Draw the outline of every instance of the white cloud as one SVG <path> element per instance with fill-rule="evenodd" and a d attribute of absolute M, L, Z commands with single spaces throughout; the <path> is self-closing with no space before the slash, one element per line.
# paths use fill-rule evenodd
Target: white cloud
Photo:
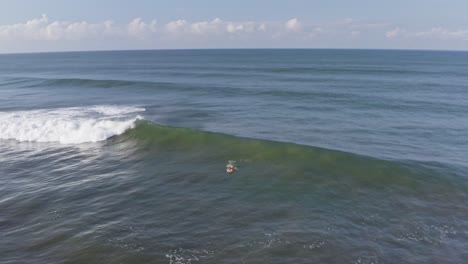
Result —
<path fill-rule="evenodd" d="M 155 19 L 153 19 L 149 25 L 149 30 L 150 28 L 151 32 L 156 32 L 157 30 L 157 20 Z"/>
<path fill-rule="evenodd" d="M 267 27 L 265 23 L 261 23 L 258 27 L 257 30 L 260 31 L 266 31 L 267 29 Z"/>
<path fill-rule="evenodd" d="M 153 20 L 148 24 L 144 22 L 141 18 L 136 18 L 130 22 L 127 26 L 127 31 L 129 35 L 136 36 L 142 38 L 148 35 L 148 34 L 157 32 L 157 22 L 155 19 Z"/>
<path fill-rule="evenodd" d="M 42 15 L 41 18 L 32 19 L 24 23 L 20 23 L 9 25 L 0 25 L 0 38 L 7 39 L 39 40 L 81 39 L 92 36 L 105 35 L 113 34 L 115 31 L 113 27 L 114 23 L 108 20 L 101 23 L 89 23 L 85 21 L 79 22 L 58 21 L 50 22 L 49 24 L 49 19 L 46 15 Z"/>
<path fill-rule="evenodd" d="M 386 32 L 385 35 L 388 38 L 392 39 L 396 38 L 400 36 L 404 33 L 404 30 L 403 30 L 398 27 L 395 28 L 391 30 Z"/>
<path fill-rule="evenodd" d="M 187 24 L 187 21 L 185 20 L 175 20 L 177 21 L 172 21 L 166 24 L 166 30 L 171 33 L 177 33 L 184 29 L 184 28 Z"/>
<path fill-rule="evenodd" d="M 60 21 L 52 21 L 44 15 L 38 18 L 21 23 L 6 25 L 0 25 L 0 39 L 43 40 L 77 40 L 90 38 L 99 39 L 114 36 L 124 39 L 130 39 L 143 41 L 153 38 L 181 37 L 186 38 L 194 37 L 198 39 L 224 35 L 235 37 L 257 33 L 267 39 L 278 39 L 294 37 L 287 32 L 295 32 L 295 39 L 302 39 L 310 37 L 331 36 L 349 36 L 358 37 L 369 31 L 377 23 L 366 23 L 351 19 L 347 19 L 333 23 L 317 24 L 303 24 L 297 17 L 286 21 L 224 21 L 219 18 L 203 21 L 190 21 L 182 19 L 170 21 L 160 27 L 156 20 L 146 21 L 138 17 L 123 25 L 117 25 L 112 21 L 107 21 L 96 23 L 92 23 L 85 21 L 78 22 Z M 387 32 L 387 37 L 396 37 L 400 32 L 400 28 Z"/>
<path fill-rule="evenodd" d="M 441 27 L 435 27 L 428 31 L 419 32 L 415 33 L 416 38 L 417 37 L 438 39 L 447 40 L 453 39 L 451 40 L 468 40 L 468 30 L 461 30 L 451 31 L 447 29 L 445 29 Z"/>
<path fill-rule="evenodd" d="M 218 18 L 216 18 L 211 21 L 206 21 L 196 22 L 191 24 L 190 27 L 192 33 L 200 34 L 211 33 L 219 33 L 223 24 L 222 20 Z"/>
<path fill-rule="evenodd" d="M 46 15 L 42 15 L 41 18 L 37 18 L 30 20 L 25 23 L 20 23 L 9 25 L 0 25 L 0 36 L 5 38 L 6 37 L 12 37 L 10 38 L 19 37 L 23 37 L 28 36 L 32 38 L 37 38 L 45 33 L 44 30 L 44 26 L 46 26 L 48 22 L 48 18 Z"/>
<path fill-rule="evenodd" d="M 302 26 L 301 23 L 297 18 L 295 18 L 288 20 L 285 24 L 286 29 L 287 29 L 291 31 L 298 31 L 300 30 Z"/>
<path fill-rule="evenodd" d="M 407 31 L 398 27 L 386 32 L 385 35 L 388 38 L 393 39 L 398 38 L 404 36 L 404 37 L 413 38 L 435 39 L 444 40 L 468 40 L 468 30 L 451 30 L 444 28 L 440 27 L 436 27 L 429 29 L 431 30 L 416 32 L 417 33 Z"/>
<path fill-rule="evenodd" d="M 201 22 L 193 23 L 191 26 L 192 32 L 196 33 L 200 33 L 200 34 L 204 33 L 210 29 L 210 23 L 205 21 L 206 22 Z"/>
<path fill-rule="evenodd" d="M 225 21 L 219 18 L 209 20 L 191 21 L 182 19 L 161 23 L 155 20 L 145 20 L 139 17 L 125 23 L 116 23 L 110 20 L 100 22 L 78 21 L 67 21 L 53 20 L 44 15 L 24 22 L 0 25 L 0 52 L 55 50 L 100 49 L 175 48 L 242 47 L 373 47 L 372 43 L 381 44 L 374 47 L 403 48 L 404 42 L 390 42 L 386 39 L 402 38 L 409 43 L 417 38 L 424 39 L 441 39 L 450 44 L 462 40 L 468 40 L 468 30 L 452 30 L 440 27 L 435 27 L 425 31 L 414 32 L 380 21 L 375 21 L 347 19 L 318 23 L 314 23 L 302 21 L 298 18 L 293 18 L 286 21 Z"/>
<path fill-rule="evenodd" d="M 228 22 L 225 27 L 228 33 L 251 33 L 261 30 L 261 25 L 257 25 L 257 23 L 253 22 Z M 266 25 L 265 28 L 266 30 Z"/>
<path fill-rule="evenodd" d="M 147 24 L 144 22 L 143 22 L 141 18 L 136 18 L 130 22 L 127 27 L 128 31 L 129 34 L 137 36 L 142 36 L 140 35 L 144 34 L 147 29 Z"/>
<path fill-rule="evenodd" d="M 184 34 L 188 35 L 191 34 L 200 35 L 219 34 L 226 33 L 230 34 L 251 33 L 258 31 L 265 31 L 267 27 L 264 23 L 252 22 L 253 21 L 235 22 L 226 22 L 218 18 L 216 18 L 210 21 L 206 21 L 190 22 L 186 20 L 178 20 L 172 21 L 166 24 L 166 32 L 173 34 Z"/>
<path fill-rule="evenodd" d="M 270 26 L 264 23 L 249 21 L 237 21 L 239 22 L 224 21 L 219 18 L 207 21 L 198 21 L 192 22 L 182 19 L 171 21 L 162 26 L 162 30 L 158 29 L 158 24 L 156 20 L 147 22 L 140 18 L 135 18 L 125 25 L 118 26 L 114 22 L 109 20 L 99 23 L 91 23 L 84 21 L 79 22 L 59 21 L 51 21 L 45 14 L 43 16 L 21 23 L 6 25 L 0 25 L 0 39 L 45 40 L 56 40 L 70 39 L 74 40 L 87 38 L 91 37 L 100 38 L 107 36 L 115 36 L 131 38 L 144 39 L 153 36 L 162 37 L 166 35 L 182 35 L 180 36 L 192 35 L 229 34 L 245 34 L 257 32 L 265 32 Z M 299 23 L 295 19 L 292 23 Z M 299 25 L 292 25 L 293 29 Z"/>
<path fill-rule="evenodd" d="M 242 31 L 243 29 L 243 25 L 241 24 L 236 25 L 236 24 L 229 22 L 231 23 L 228 23 L 226 28 L 229 33 L 234 33 L 238 31 Z"/>

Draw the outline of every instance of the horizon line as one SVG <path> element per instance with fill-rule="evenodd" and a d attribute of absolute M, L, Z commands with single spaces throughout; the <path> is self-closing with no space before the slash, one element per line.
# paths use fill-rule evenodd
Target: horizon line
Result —
<path fill-rule="evenodd" d="M 353 51 L 351 50 L 360 51 L 406 51 L 445 52 L 468 52 L 468 49 L 462 50 L 437 49 L 397 48 L 163 48 L 159 49 L 113 49 L 91 50 L 80 50 L 58 51 L 43 51 L 21 52 L 12 52 L 0 53 L 0 55 L 18 55 L 37 54 L 60 53 L 75 53 L 98 52 L 114 52 L 155 51 L 186 51 L 209 50 L 273 50 L 344 50 Z"/>

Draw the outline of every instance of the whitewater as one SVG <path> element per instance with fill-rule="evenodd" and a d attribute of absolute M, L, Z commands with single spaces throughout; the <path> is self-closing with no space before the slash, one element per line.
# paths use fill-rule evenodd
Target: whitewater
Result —
<path fill-rule="evenodd" d="M 0 139 L 13 139 L 19 141 L 48 142 L 58 142 L 62 144 L 78 144 L 82 143 L 103 141 L 113 136 L 119 135 L 134 127 L 137 120 L 144 119 L 138 113 L 144 112 L 145 108 L 141 108 L 126 106 L 105 106 L 75 107 L 51 109 L 41 109 L 26 111 L 0 112 Z"/>

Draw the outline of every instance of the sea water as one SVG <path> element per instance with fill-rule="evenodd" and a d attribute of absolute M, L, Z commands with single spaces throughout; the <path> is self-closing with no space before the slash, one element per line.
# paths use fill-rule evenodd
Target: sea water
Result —
<path fill-rule="evenodd" d="M 468 258 L 468 52 L 365 50 L 161 50 L 19 54 L 0 55 L 0 263 L 465 263 Z M 226 165 L 232 159 L 238 168 L 232 175 L 226 173 Z"/>

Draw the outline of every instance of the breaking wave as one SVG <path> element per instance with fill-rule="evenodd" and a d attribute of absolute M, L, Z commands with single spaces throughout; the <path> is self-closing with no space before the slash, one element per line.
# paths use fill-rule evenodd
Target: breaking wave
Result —
<path fill-rule="evenodd" d="M 134 127 L 136 121 L 144 118 L 138 114 L 144 112 L 144 108 L 129 106 L 122 106 L 102 105 L 104 106 L 80 107 L 49 109 L 45 109 L 26 111 L 0 112 L 0 139 L 13 139 L 19 141 L 50 142 L 58 142 L 62 144 L 78 144 L 82 143 L 103 141 L 113 136 L 119 135 Z"/>

